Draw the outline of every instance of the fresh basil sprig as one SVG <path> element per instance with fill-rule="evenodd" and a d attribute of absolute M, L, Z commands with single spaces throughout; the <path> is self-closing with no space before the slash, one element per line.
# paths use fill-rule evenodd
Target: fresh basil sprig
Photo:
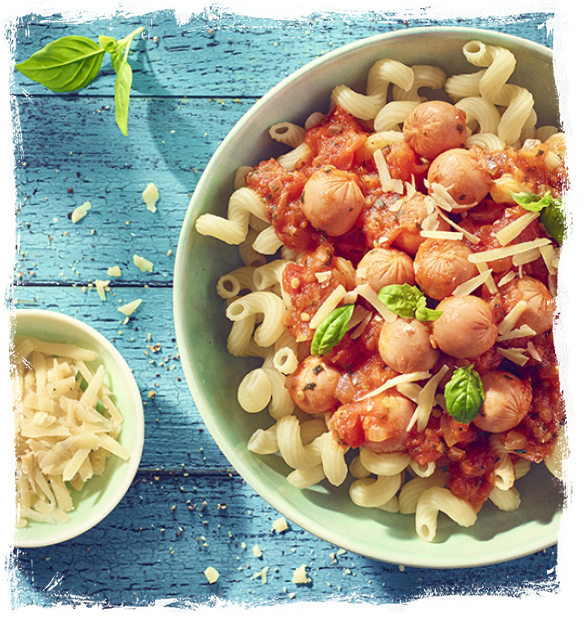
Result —
<path fill-rule="evenodd" d="M 455 421 L 466 424 L 470 423 L 480 412 L 485 399 L 484 389 L 479 374 L 473 368 L 473 363 L 468 366 L 459 368 L 453 373 L 451 378 L 445 386 L 444 393 L 448 413 L 453 417 Z"/>
<path fill-rule="evenodd" d="M 109 53 L 116 76 L 114 95 L 116 117 L 116 121 L 123 134 L 127 136 L 127 128 L 132 71 L 127 59 L 132 39 L 143 31 L 145 27 L 140 27 L 119 41 L 109 36 L 99 36 L 99 44 L 86 37 L 78 36 L 66 36 L 51 42 L 24 61 L 15 65 L 16 69 L 28 78 L 46 87 L 54 92 L 71 92 L 81 90 L 93 81 L 99 72 L 105 53 Z"/>
<path fill-rule="evenodd" d="M 537 194 L 524 192 L 520 193 L 515 193 L 511 192 L 511 196 L 519 206 L 529 211 L 536 212 L 543 211 L 540 217 L 540 221 L 548 233 L 553 237 L 555 241 L 561 245 L 564 241 L 567 229 L 566 215 L 561 197 L 553 198 L 549 190 L 542 196 Z"/>
<path fill-rule="evenodd" d="M 348 330 L 348 326 L 354 310 L 354 305 L 347 304 L 339 307 L 334 310 L 320 323 L 315 332 L 311 345 L 311 354 L 315 356 L 325 355 L 331 351 L 333 347 L 339 343 Z"/>
<path fill-rule="evenodd" d="M 403 318 L 415 318 L 420 321 L 433 321 L 437 319 L 441 316 L 442 312 L 435 310 L 426 307 L 426 297 L 417 287 L 406 284 L 399 285 L 395 284 L 384 287 L 379 291 L 378 298 L 391 310 Z"/>

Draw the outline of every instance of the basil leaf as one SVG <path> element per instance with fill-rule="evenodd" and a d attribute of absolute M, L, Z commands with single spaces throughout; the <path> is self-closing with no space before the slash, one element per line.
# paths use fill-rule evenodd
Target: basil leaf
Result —
<path fill-rule="evenodd" d="M 435 320 L 441 316 L 442 312 L 426 308 L 427 299 L 417 287 L 406 284 L 401 285 L 390 285 L 382 288 L 377 297 L 391 310 L 403 318 L 415 318 L 421 321 L 431 321 Z"/>
<path fill-rule="evenodd" d="M 467 424 L 469 423 L 480 413 L 485 397 L 483 386 L 479 374 L 473 368 L 473 363 L 466 367 L 459 368 L 453 373 L 452 377 L 446 385 L 444 390 L 444 394 L 446 401 L 447 411 L 457 422 Z"/>
<path fill-rule="evenodd" d="M 567 229 L 566 217 L 564 208 L 562 198 L 553 198 L 549 190 L 542 196 L 529 193 L 511 193 L 512 197 L 518 205 L 529 211 L 543 211 L 540 217 L 540 221 L 548 233 L 555 241 L 561 245 L 564 241 Z"/>
<path fill-rule="evenodd" d="M 320 323 L 315 332 L 311 345 L 311 354 L 317 356 L 325 355 L 331 351 L 333 347 L 339 343 L 348 330 L 348 325 L 354 310 L 354 305 L 344 305 L 334 310 Z"/>
<path fill-rule="evenodd" d="M 420 321 L 424 322 L 437 320 L 442 314 L 442 311 L 431 309 L 426 307 L 426 298 L 422 297 L 418 302 L 415 313 L 415 318 Z"/>
<path fill-rule="evenodd" d="M 544 208 L 552 204 L 554 199 L 551 196 L 549 189 L 543 197 L 537 194 L 524 192 L 516 193 L 511 192 L 511 196 L 519 206 L 529 211 L 540 211 Z"/>
<path fill-rule="evenodd" d="M 561 201 L 557 201 L 554 205 L 547 207 L 540 216 L 540 220 L 547 232 L 558 244 L 562 245 L 566 236 L 567 230 L 566 214 Z"/>
<path fill-rule="evenodd" d="M 391 310 L 403 318 L 414 318 L 419 299 L 424 297 L 422 292 L 416 287 L 406 284 L 401 285 L 391 285 L 384 287 L 379 291 L 378 298 Z"/>
<path fill-rule="evenodd" d="M 54 92 L 70 92 L 80 90 L 89 84 L 97 75 L 100 69 L 105 51 L 102 47 L 89 38 L 78 36 L 67 36 L 51 42 L 23 62 L 15 65 L 16 69 L 28 78 L 48 88 Z"/>

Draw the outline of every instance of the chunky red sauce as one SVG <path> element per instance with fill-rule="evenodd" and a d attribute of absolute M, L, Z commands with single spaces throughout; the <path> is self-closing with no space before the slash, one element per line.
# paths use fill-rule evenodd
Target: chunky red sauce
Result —
<path fill-rule="evenodd" d="M 297 261 L 284 269 L 283 286 L 292 303 L 283 323 L 299 342 L 309 342 L 315 334 L 308 324 L 324 301 L 340 283 L 350 292 L 356 285 L 355 267 L 368 249 L 396 247 L 415 254 L 425 207 L 427 162 L 418 156 L 406 142 L 397 142 L 383 149 L 391 177 L 412 184 L 417 193 L 414 200 L 402 204 L 399 193 L 383 191 L 371 150 L 366 148 L 368 133 L 347 113 L 337 107 L 319 126 L 307 132 L 305 142 L 313 156 L 295 171 L 287 173 L 275 159 L 262 162 L 247 178 L 247 184 L 264 198 L 267 213 L 278 235 L 287 247 L 302 253 Z M 520 458 L 539 463 L 552 449 L 564 415 L 552 335 L 547 333 L 531 339 L 536 355 L 520 368 L 502 356 L 497 345 L 475 359 L 455 359 L 442 353 L 432 372 L 447 364 L 452 370 L 472 363 L 480 375 L 499 368 L 514 373 L 532 386 L 533 396 L 528 415 L 515 427 L 501 434 L 503 444 Z M 411 430 L 401 448 L 422 466 L 431 463 L 448 466 L 448 485 L 454 495 L 466 500 L 478 511 L 492 490 L 497 457 L 489 446 L 489 434 L 473 424 L 461 424 L 436 408 L 423 431 Z M 358 400 L 396 375 L 381 359 L 377 345 L 383 320 L 374 317 L 357 339 L 349 332 L 325 358 L 341 375 L 334 395 L 343 411 L 337 416 L 333 427 L 340 443 L 354 448 L 364 444 L 365 436 L 363 412 L 368 400 Z M 355 174 L 366 204 L 355 226 L 346 235 L 328 237 L 314 228 L 303 213 L 303 189 L 315 170 L 329 165 Z M 546 145 L 530 140 L 523 149 L 508 148 L 500 152 L 481 152 L 479 162 L 494 180 L 505 179 L 526 191 L 543 194 L 549 189 L 554 197 L 560 195 L 567 182 L 566 171 L 561 167 L 550 172 L 545 162 Z M 451 214 L 453 220 L 478 238 L 478 243 L 465 242 L 473 253 L 501 247 L 495 234 L 526 213 L 521 207 L 498 203 L 488 197 L 463 215 Z M 476 292 L 491 305 L 497 323 L 506 315 L 504 301 L 484 288 Z M 547 285 L 549 274 L 542 258 L 522 266 L 523 271 Z M 523 243 L 546 235 L 538 223 L 533 221 L 512 243 Z M 498 280 L 511 270 L 518 270 L 509 258 L 493 262 L 494 277 Z M 522 339 L 505 343 L 509 347 L 523 347 L 527 342 Z M 374 310 L 361 298 L 359 303 L 369 310 Z"/>

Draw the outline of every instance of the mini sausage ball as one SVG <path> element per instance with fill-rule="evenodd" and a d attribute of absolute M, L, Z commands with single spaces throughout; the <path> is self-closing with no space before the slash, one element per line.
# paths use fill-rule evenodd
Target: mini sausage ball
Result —
<path fill-rule="evenodd" d="M 520 278 L 515 278 L 500 289 L 502 295 L 504 307 L 507 313 L 521 301 L 525 301 L 527 305 L 517 321 L 516 326 L 527 325 L 539 335 L 551 330 L 553 326 L 555 311 L 555 303 L 552 295 L 546 286 L 540 281 L 530 276 L 524 276 Z"/>
<path fill-rule="evenodd" d="M 422 372 L 429 371 L 439 359 L 439 351 L 431 346 L 430 339 L 430 333 L 428 327 L 423 323 L 415 319 L 408 319 L 398 318 L 392 322 L 385 322 L 381 330 L 378 343 L 379 353 L 384 362 L 393 370 L 401 374 L 415 372 Z"/>
<path fill-rule="evenodd" d="M 356 274 L 356 284 L 369 283 L 372 288 L 378 292 L 384 287 L 394 284 L 407 284 L 414 285 L 415 281 L 414 276 L 414 268 L 412 258 L 404 252 L 393 248 L 386 249 L 382 248 L 375 248 L 366 253 L 358 264 Z"/>
<path fill-rule="evenodd" d="M 499 433 L 507 431 L 517 426 L 529 411 L 532 399 L 532 392 L 531 385 L 512 374 L 501 370 L 496 370 L 483 375 L 481 379 L 485 394 L 485 398 L 482 409 L 478 416 L 473 420 L 474 424 L 482 430 L 493 433 Z"/>
<path fill-rule="evenodd" d="M 335 391 L 341 375 L 334 367 L 315 356 L 309 356 L 300 362 L 295 372 L 287 377 L 285 385 L 298 408 L 309 414 L 333 412 L 339 404 L 335 396 Z"/>
<path fill-rule="evenodd" d="M 487 169 L 483 167 L 474 151 L 460 148 L 455 148 L 446 151 L 437 156 L 432 162 L 428 171 L 427 179 L 430 184 L 437 183 L 445 188 L 458 206 L 453 208 L 453 212 L 461 212 L 473 207 L 486 197 L 489 191 L 491 183 L 491 176 Z M 431 186 L 429 192 L 434 193 Z"/>
<path fill-rule="evenodd" d="M 365 200 L 357 181 L 357 176 L 351 173 L 337 169 L 332 166 L 326 166 L 314 172 L 306 184 L 303 193 L 302 210 L 305 216 L 315 229 L 322 231 L 331 236 L 339 236 L 349 232 L 358 218 L 365 204 Z"/>
<path fill-rule="evenodd" d="M 448 297 L 442 300 L 435 309 L 443 313 L 437 320 L 432 322 L 432 340 L 435 345 L 446 354 L 459 359 L 478 357 L 494 346 L 498 335 L 498 331 L 493 319 L 492 307 L 481 298 L 471 295 L 456 297 Z"/>
<path fill-rule="evenodd" d="M 429 101 L 420 104 L 412 110 L 405 120 L 403 126 L 404 139 L 413 149 L 419 155 L 428 159 L 433 159 L 448 149 L 465 147 L 467 138 L 466 115 L 464 111 L 460 110 L 450 103 L 443 101 Z"/>
<path fill-rule="evenodd" d="M 467 259 L 472 252 L 471 249 L 462 242 L 457 240 L 441 239 L 434 239 L 430 238 L 422 242 L 414 259 L 414 270 L 416 282 L 421 290 L 432 299 L 440 300 L 452 295 L 457 286 L 479 274 L 477 267 Z"/>

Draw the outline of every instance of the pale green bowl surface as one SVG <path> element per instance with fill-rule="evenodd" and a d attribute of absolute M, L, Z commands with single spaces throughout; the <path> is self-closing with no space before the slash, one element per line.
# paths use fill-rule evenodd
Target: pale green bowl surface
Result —
<path fill-rule="evenodd" d="M 16 528 L 14 544 L 19 547 L 41 547 L 69 540 L 85 532 L 105 518 L 122 499 L 133 480 L 140 462 L 144 438 L 144 414 L 139 390 L 131 371 L 126 362 L 111 343 L 94 329 L 78 320 L 57 312 L 41 310 L 19 310 L 14 313 L 15 334 L 35 337 L 44 341 L 74 344 L 97 351 L 99 357 L 87 365 L 94 370 L 102 363 L 106 372 L 104 380 L 112 391 L 116 405 L 124 418 L 124 424 L 118 440 L 132 455 L 126 462 L 114 455 L 108 457 L 104 474 L 90 478 L 81 491 L 71 490 L 75 508 L 70 514 L 72 520 L 67 523 L 46 524 L 30 521 L 25 528 Z"/>
<path fill-rule="evenodd" d="M 224 317 L 223 302 L 214 289 L 220 276 L 241 265 L 237 249 L 195 232 L 194 221 L 205 211 L 225 216 L 235 172 L 240 165 L 252 165 L 284 151 L 268 137 L 268 128 L 276 122 L 287 121 L 302 124 L 316 109 L 327 113 L 331 90 L 338 84 L 348 84 L 363 93 L 368 69 L 380 58 L 388 57 L 410 64 L 438 64 L 450 75 L 478 70 L 465 60 L 461 49 L 466 41 L 476 39 L 511 49 L 517 55 L 517 68 L 510 81 L 534 92 L 540 125 L 558 124 L 558 101 L 554 83 L 551 51 L 539 45 L 503 34 L 464 28 L 419 28 L 377 36 L 349 45 L 308 64 L 269 92 L 242 118 L 219 147 L 196 188 L 183 225 L 176 260 L 174 298 L 175 321 L 182 363 L 194 400 L 219 447 L 250 486 L 283 515 L 320 538 L 357 553 L 391 563 L 438 568 L 486 565 L 526 555 L 557 543 L 563 496 L 562 488 L 542 465 L 534 467 L 528 476 L 516 483 L 523 499 L 519 510 L 506 514 L 487 504 L 473 527 L 464 529 L 440 514 L 437 543 L 424 543 L 416 537 L 413 517 L 356 507 L 349 498 L 347 481 L 339 490 L 325 483 L 305 491 L 295 489 L 284 479 L 290 470 L 278 456 L 262 457 L 246 451 L 247 440 L 257 427 L 267 428 L 274 423 L 267 412 L 247 415 L 237 404 L 236 391 L 240 379 L 261 361 L 230 357 L 225 346 L 231 323 Z"/>

